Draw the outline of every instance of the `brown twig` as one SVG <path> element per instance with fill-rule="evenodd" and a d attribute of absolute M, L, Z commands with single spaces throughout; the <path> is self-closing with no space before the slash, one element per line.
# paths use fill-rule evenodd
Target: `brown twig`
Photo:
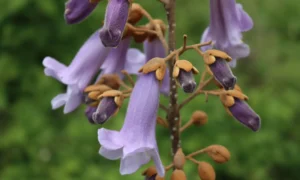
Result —
<path fill-rule="evenodd" d="M 174 164 L 173 163 L 165 167 L 165 171 L 167 171 L 174 167 Z"/>
<path fill-rule="evenodd" d="M 181 133 L 192 125 L 193 125 L 193 121 L 191 120 L 190 119 L 187 123 L 180 128 L 180 133 Z"/>
<path fill-rule="evenodd" d="M 157 116 L 157 122 L 158 124 L 164 126 L 162 127 L 168 128 L 169 126 L 165 119 L 161 118 L 162 117 Z"/>
<path fill-rule="evenodd" d="M 195 159 L 191 157 L 187 157 L 186 155 L 186 159 L 187 159 L 191 161 L 196 164 L 200 164 L 198 163 L 200 162 Z"/>
<path fill-rule="evenodd" d="M 201 150 L 196 151 L 186 156 L 186 158 L 190 158 L 200 154 L 205 153 L 205 149 L 201 149 Z"/>
<path fill-rule="evenodd" d="M 159 104 L 159 108 L 160 108 L 166 112 L 168 112 L 168 108 L 162 104 Z"/>
<path fill-rule="evenodd" d="M 122 70 L 121 73 L 125 75 L 133 87 L 135 84 L 135 83 L 131 76 L 129 74 L 126 70 Z"/>
<path fill-rule="evenodd" d="M 195 92 L 193 93 L 187 98 L 179 105 L 179 109 L 180 109 L 185 105 L 188 103 L 197 96 L 202 93 L 204 93 L 204 91 L 202 91 L 203 88 L 210 83 L 213 79 L 214 78 L 211 78 L 209 79 L 204 82 L 200 84 L 199 85 Z M 206 92 L 208 92 L 207 90 Z"/>

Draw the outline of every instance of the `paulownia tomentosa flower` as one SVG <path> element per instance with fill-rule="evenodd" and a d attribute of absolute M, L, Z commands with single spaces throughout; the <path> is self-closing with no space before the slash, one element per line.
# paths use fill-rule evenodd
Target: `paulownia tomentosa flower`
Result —
<path fill-rule="evenodd" d="M 232 61 L 228 64 L 233 67 L 237 66 L 236 65 L 236 59 L 243 58 L 248 56 L 250 52 L 249 46 L 242 41 L 242 32 L 250 30 L 253 26 L 253 22 L 251 18 L 243 9 L 242 4 L 236 4 L 235 0 L 210 0 L 210 24 L 208 28 L 204 32 L 201 39 L 201 42 L 213 41 L 215 48 L 219 50 L 224 51 L 232 57 Z M 208 47 L 202 47 L 203 52 L 208 49 Z"/>
<path fill-rule="evenodd" d="M 153 158 L 158 174 L 163 177 L 165 171 L 159 156 L 155 135 L 156 117 L 159 105 L 159 83 L 156 78 L 155 73 L 151 72 L 149 73 L 140 75 L 132 91 L 124 123 L 122 129 L 119 131 L 108 130 L 104 128 L 98 129 L 98 139 L 101 146 L 99 153 L 105 157 L 112 160 L 117 159 L 121 159 L 120 172 L 122 174 L 130 174 L 135 172 L 143 165 L 147 163 Z"/>
<path fill-rule="evenodd" d="M 114 73 L 119 73 L 123 69 L 127 70 L 131 73 L 135 74 L 139 68 L 143 65 L 145 61 L 145 57 L 139 50 L 133 49 L 129 49 L 130 38 L 122 40 L 119 47 L 115 49 L 104 47 L 99 38 L 98 39 L 99 32 L 97 31 L 88 39 L 80 49 L 68 67 L 53 58 L 49 57 L 44 58 L 43 63 L 45 67 L 44 73 L 48 76 L 50 76 L 58 80 L 67 86 L 67 93 L 57 95 L 51 102 L 53 110 L 65 105 L 63 113 L 68 113 L 74 110 L 82 103 L 83 95 L 83 90 L 90 84 L 92 80 L 102 67 L 104 71 Z M 103 68 L 102 66 L 105 61 L 105 65 Z"/>

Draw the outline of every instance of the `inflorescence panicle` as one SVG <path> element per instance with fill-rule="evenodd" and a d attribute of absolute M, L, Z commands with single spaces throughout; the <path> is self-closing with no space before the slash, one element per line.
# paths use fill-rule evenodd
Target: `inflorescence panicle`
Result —
<path fill-rule="evenodd" d="M 120 174 L 130 174 L 135 172 L 143 165 L 153 160 L 155 165 L 146 169 L 142 174 L 146 180 L 163 180 L 166 172 L 171 171 L 171 180 L 184 180 L 188 178 L 184 171 L 185 164 L 189 161 L 197 166 L 199 177 L 204 180 L 214 180 L 217 176 L 211 163 L 196 160 L 197 155 L 207 155 L 216 163 L 222 164 L 230 160 L 230 152 L 226 147 L 216 144 L 208 146 L 187 155 L 184 153 L 185 149 L 181 144 L 180 135 L 193 126 L 202 127 L 208 123 L 208 114 L 201 110 L 195 110 L 188 121 L 181 118 L 180 111 L 199 95 L 205 95 L 206 103 L 209 96 L 218 96 L 226 112 L 243 125 L 254 131 L 258 131 L 261 123 L 260 117 L 248 104 L 248 98 L 237 84 L 237 79 L 231 71 L 231 67 L 235 67 L 237 59 L 248 56 L 250 52 L 249 46 L 241 41 L 242 33 L 251 29 L 253 25 L 252 19 L 235 0 L 230 0 L 226 3 L 222 0 L 210 0 L 210 24 L 204 32 L 201 39 L 201 43 L 188 45 L 188 35 L 183 35 L 182 47 L 176 48 L 175 39 L 176 20 L 175 16 L 176 0 L 159 0 L 167 12 L 168 26 L 163 20 L 154 18 L 139 4 L 135 3 L 131 0 L 109 0 L 107 6 L 103 26 L 87 39 L 68 67 L 51 57 L 46 57 L 43 61 L 45 75 L 53 77 L 68 87 L 66 93 L 60 94 L 51 100 L 53 110 L 64 105 L 64 113 L 69 113 L 75 110 L 81 103 L 86 105 L 85 115 L 90 124 L 104 124 L 118 114 L 123 105 L 124 100 L 129 99 L 127 110 L 123 126 L 119 131 L 115 131 L 102 128 L 98 129 L 98 139 L 101 146 L 99 153 L 106 158 L 112 160 L 121 159 Z M 65 5 L 64 17 L 67 24 L 75 24 L 84 21 L 98 5 L 105 4 L 100 0 L 68 0 Z M 164 167 L 160 157 L 155 134 L 156 124 L 169 129 L 172 145 L 172 163 Z M 182 59 L 182 55 L 190 50 L 195 51 L 204 62 L 204 67 L 197 67 L 186 59 Z M 188 95 L 182 102 L 177 102 L 177 86 Z M 170 96 L 168 105 L 161 104 L 159 100 L 161 94 Z M 144 52 L 134 48 L 130 48 L 132 43 L 143 44 Z M 159 109 L 165 113 L 166 117 L 157 116 Z M 215 85 L 216 88 L 207 90 L 207 85 Z M 194 75 L 201 72 L 201 76 L 198 81 Z M 141 24 L 143 18 L 147 20 L 146 24 Z M 168 42 L 165 37 L 167 33 L 169 35 Z M 137 74 L 137 78 L 132 77 Z"/>

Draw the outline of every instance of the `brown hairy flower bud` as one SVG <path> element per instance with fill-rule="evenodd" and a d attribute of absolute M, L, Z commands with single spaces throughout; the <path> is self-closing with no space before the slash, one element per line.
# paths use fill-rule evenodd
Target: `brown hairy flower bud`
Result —
<path fill-rule="evenodd" d="M 94 106 L 91 104 L 97 105 L 98 103 L 95 104 L 94 101 L 95 103 L 98 99 L 98 96 L 105 92 L 106 91 L 110 90 L 112 89 L 108 86 L 103 84 L 92 84 L 94 85 L 87 86 L 84 90 L 84 100 L 83 100 L 85 103 Z"/>
<path fill-rule="evenodd" d="M 196 112 L 195 110 L 191 117 L 192 120 L 194 125 L 199 126 L 205 125 L 207 123 L 208 119 L 208 118 L 207 114 L 203 111 L 201 111 L 197 110 Z"/>
<path fill-rule="evenodd" d="M 184 165 L 186 161 L 185 159 L 185 155 L 182 150 L 182 148 L 179 148 L 175 154 L 173 161 L 173 163 L 176 169 L 183 169 Z"/>
<path fill-rule="evenodd" d="M 215 170 L 214 169 L 209 163 L 203 161 L 198 163 L 198 174 L 201 179 L 202 180 L 215 180 L 216 178 Z"/>
<path fill-rule="evenodd" d="M 186 180 L 187 179 L 185 174 L 184 171 L 176 169 L 176 170 L 173 171 L 171 176 L 171 180 Z"/>
<path fill-rule="evenodd" d="M 159 81 L 163 80 L 166 70 L 167 67 L 166 66 L 165 62 L 163 58 L 157 58 L 157 57 L 148 61 L 139 71 L 140 72 L 144 74 L 146 74 L 155 71 L 156 77 Z"/>
<path fill-rule="evenodd" d="M 118 75 L 114 74 L 104 74 L 97 82 L 96 84 L 103 84 L 108 86 L 113 89 L 119 89 L 120 85 L 120 81 L 121 81 Z"/>
<path fill-rule="evenodd" d="M 164 178 L 157 175 L 157 171 L 156 171 L 155 167 L 149 167 L 149 168 L 145 170 L 142 174 L 144 177 L 145 175 L 145 180 L 164 180 Z"/>
<path fill-rule="evenodd" d="M 207 65 L 213 64 L 216 60 L 216 57 L 218 57 L 227 61 L 230 62 L 232 59 L 228 54 L 222 51 L 214 49 L 209 49 L 211 50 L 207 50 L 204 54 L 204 60 Z"/>
<path fill-rule="evenodd" d="M 229 95 L 223 94 L 221 94 L 220 97 L 221 102 L 222 102 L 225 107 L 229 107 L 233 106 L 235 102 L 233 97 Z"/>
<path fill-rule="evenodd" d="M 230 153 L 227 148 L 221 145 L 212 145 L 205 148 L 205 152 L 216 162 L 219 163 L 223 163 L 227 162 L 230 158 Z"/>
<path fill-rule="evenodd" d="M 155 19 L 153 20 L 154 24 L 151 22 L 146 25 L 150 30 L 156 30 L 155 26 L 159 25 L 157 26 L 159 26 L 161 30 L 163 35 L 165 35 L 165 33 L 167 28 L 163 21 L 160 19 Z M 157 39 L 157 35 L 153 34 L 149 34 L 148 38 L 149 42 L 153 41 L 156 37 Z"/>
<path fill-rule="evenodd" d="M 141 20 L 142 16 L 143 18 L 142 8 L 139 4 L 135 3 L 132 3 L 129 14 L 127 21 L 129 23 L 133 25 L 134 25 Z"/>

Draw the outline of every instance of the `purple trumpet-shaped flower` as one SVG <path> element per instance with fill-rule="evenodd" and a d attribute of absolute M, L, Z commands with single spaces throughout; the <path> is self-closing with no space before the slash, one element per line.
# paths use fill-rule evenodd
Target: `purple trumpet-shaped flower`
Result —
<path fill-rule="evenodd" d="M 74 110 L 81 104 L 82 96 L 82 92 L 84 88 L 88 85 L 94 76 L 99 70 L 110 51 L 110 48 L 104 47 L 98 37 L 98 31 L 90 37 L 80 49 L 71 63 L 68 67 L 62 64 L 56 60 L 50 57 L 44 58 L 43 63 L 45 67 L 44 73 L 48 76 L 50 76 L 67 85 L 68 85 L 67 92 L 66 94 L 61 94 L 55 97 L 52 101 L 52 108 L 55 109 L 61 106 L 65 105 L 64 113 L 68 113 Z"/>
<path fill-rule="evenodd" d="M 99 124 L 103 124 L 104 123 L 117 111 L 118 107 L 114 100 L 114 97 L 104 97 L 100 102 L 95 112 L 94 111 L 92 115 L 92 119 L 95 123 Z"/>
<path fill-rule="evenodd" d="M 122 128 L 119 132 L 102 128 L 98 130 L 98 139 L 101 146 L 99 153 L 106 158 L 113 160 L 121 158 L 120 173 L 123 174 L 130 174 L 136 171 L 144 164 L 148 163 L 152 157 L 154 161 L 158 174 L 163 177 L 164 175 L 164 167 L 160 159 L 155 135 L 156 119 L 159 103 L 159 82 L 157 81 L 154 73 L 142 74 L 137 81 L 132 92 L 126 114 L 125 121 Z"/>
<path fill-rule="evenodd" d="M 138 70 L 145 64 L 145 56 L 140 50 L 133 48 L 129 48 L 131 40 L 131 38 L 126 38 L 121 41 L 118 47 L 111 50 L 111 52 L 101 67 L 102 72 L 101 73 L 98 78 L 98 79 L 104 74 L 118 74 L 122 79 L 123 75 L 120 71 L 125 70 L 130 74 L 138 74 Z"/>
<path fill-rule="evenodd" d="M 128 16 L 130 5 L 129 1 L 127 0 L 110 0 L 107 6 L 106 11 L 104 26 L 103 27 L 100 31 L 100 37 L 103 44 L 107 47 L 117 47 L 120 42 L 122 38 L 123 32 L 124 31 Z"/>
<path fill-rule="evenodd" d="M 237 98 L 234 98 L 235 102 L 233 106 L 229 107 L 229 110 L 234 117 L 241 123 L 254 131 L 256 131 L 260 129 L 261 121 L 259 115 L 255 113 L 249 105 L 244 101 Z"/>
<path fill-rule="evenodd" d="M 148 61 L 153 58 L 156 57 L 164 58 L 166 55 L 165 49 L 164 48 L 161 42 L 158 38 L 155 38 L 153 41 L 149 42 L 148 40 L 144 41 L 144 52 L 146 56 L 146 61 Z M 163 80 L 160 88 L 160 92 L 165 95 L 168 96 L 169 94 L 170 84 L 169 69 L 167 69 Z"/>
<path fill-rule="evenodd" d="M 194 91 L 196 87 L 196 82 L 195 82 L 193 73 L 191 71 L 189 72 L 183 71 L 185 70 L 180 70 L 178 77 L 178 79 L 177 77 L 179 83 L 183 89 L 184 92 L 186 93 L 190 93 L 194 92 Z"/>
<path fill-rule="evenodd" d="M 65 7 L 65 14 L 64 14 L 66 22 L 69 24 L 73 24 L 78 23 L 84 20 L 95 8 L 98 4 L 99 1 L 91 0 L 70 0 L 66 2 Z"/>
<path fill-rule="evenodd" d="M 235 0 L 226 0 L 228 1 L 220 0 L 210 0 L 210 24 L 208 28 L 204 32 L 201 39 L 201 42 L 206 42 L 211 40 L 214 42 L 215 48 L 223 51 L 229 54 L 233 59 L 229 64 L 233 67 L 237 66 L 236 65 L 236 59 L 243 58 L 248 56 L 250 52 L 249 46 L 242 41 L 242 32 L 250 30 L 253 26 L 253 22 L 251 18 L 243 9 L 241 4 L 236 4 Z M 203 47 L 202 50 L 206 51 L 209 47 Z"/>
<path fill-rule="evenodd" d="M 218 57 L 216 57 L 216 61 L 212 64 L 209 65 L 209 67 L 213 74 L 215 79 L 223 86 L 225 90 L 233 89 L 236 83 L 237 79 L 232 73 L 232 72 L 226 60 L 222 59 Z"/>

